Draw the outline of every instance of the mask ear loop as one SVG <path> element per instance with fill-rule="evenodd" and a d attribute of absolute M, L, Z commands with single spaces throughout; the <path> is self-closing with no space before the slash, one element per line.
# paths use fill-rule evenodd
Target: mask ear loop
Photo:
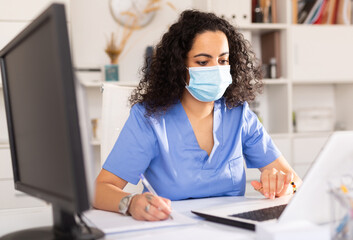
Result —
<path fill-rule="evenodd" d="M 186 81 L 184 81 L 185 85 L 185 87 L 189 86 Z M 187 67 L 185 67 L 188 71 L 189 73 L 189 68 Z M 189 74 L 190 76 L 190 73 Z"/>

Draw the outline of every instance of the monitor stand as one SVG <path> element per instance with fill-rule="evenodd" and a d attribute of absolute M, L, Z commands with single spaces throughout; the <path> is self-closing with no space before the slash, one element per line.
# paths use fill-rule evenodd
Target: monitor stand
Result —
<path fill-rule="evenodd" d="M 4 236 L 0 238 L 1 240 L 34 239 L 39 240 L 44 239 L 48 240 L 85 239 L 101 239 L 104 237 L 104 233 L 100 230 L 96 228 L 89 227 L 88 229 L 78 224 L 75 219 L 75 215 L 69 213 L 56 206 L 53 206 L 53 216 L 54 226 L 35 228 L 23 230 L 11 233 Z"/>

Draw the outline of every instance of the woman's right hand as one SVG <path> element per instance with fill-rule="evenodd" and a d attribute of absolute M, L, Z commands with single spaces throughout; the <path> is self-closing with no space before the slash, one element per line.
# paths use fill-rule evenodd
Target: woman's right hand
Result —
<path fill-rule="evenodd" d="M 132 199 L 128 211 L 132 216 L 135 220 L 155 221 L 166 220 L 170 216 L 171 212 L 171 200 L 161 197 L 155 196 L 148 192 L 144 192 L 146 193 L 135 195 Z"/>

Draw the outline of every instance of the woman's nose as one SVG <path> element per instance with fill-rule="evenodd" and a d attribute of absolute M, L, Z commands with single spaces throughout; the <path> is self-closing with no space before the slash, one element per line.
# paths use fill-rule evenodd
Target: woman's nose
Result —
<path fill-rule="evenodd" d="M 219 59 L 215 59 L 210 62 L 210 66 L 217 66 L 221 65 L 218 60 Z"/>

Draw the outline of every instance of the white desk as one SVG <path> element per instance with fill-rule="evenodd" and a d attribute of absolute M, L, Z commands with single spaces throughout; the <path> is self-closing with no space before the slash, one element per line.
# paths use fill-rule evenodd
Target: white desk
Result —
<path fill-rule="evenodd" d="M 201 221 L 196 224 L 185 226 L 178 226 L 174 227 L 148 230 L 138 231 L 126 233 L 122 233 L 113 235 L 107 235 L 105 239 L 151 239 L 156 240 L 161 239 L 165 240 L 182 239 L 215 239 L 222 238 L 222 240 L 231 239 L 255 239 L 255 233 L 251 231 L 225 225 L 205 221 Z M 0 236 L 10 232 L 27 228 L 37 227 L 51 225 L 52 223 L 50 207 L 42 207 L 38 208 L 34 208 L 17 210 L 6 210 L 0 211 Z M 243 197 L 219 197 L 217 198 L 212 198 L 177 201 L 172 202 L 172 206 L 173 210 L 187 215 L 194 218 L 201 219 L 189 211 L 193 209 L 193 210 L 234 202 L 242 198 Z"/>

